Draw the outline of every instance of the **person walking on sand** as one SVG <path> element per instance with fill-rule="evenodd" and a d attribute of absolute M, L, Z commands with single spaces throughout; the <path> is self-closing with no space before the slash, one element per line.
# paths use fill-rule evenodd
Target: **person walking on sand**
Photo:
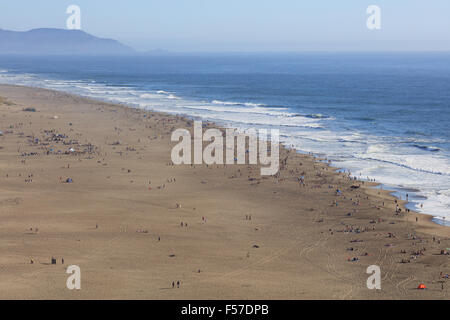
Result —
<path fill-rule="evenodd" d="M 180 281 L 177 281 L 177 288 L 180 288 Z"/>
<path fill-rule="evenodd" d="M 172 284 L 172 288 L 174 288 L 175 284 L 173 280 Z"/>

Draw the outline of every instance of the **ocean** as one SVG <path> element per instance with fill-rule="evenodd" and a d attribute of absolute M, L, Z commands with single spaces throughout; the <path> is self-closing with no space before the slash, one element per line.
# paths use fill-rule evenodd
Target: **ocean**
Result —
<path fill-rule="evenodd" d="M 409 194 L 409 208 L 434 216 L 434 222 L 445 224 L 444 216 L 450 224 L 450 53 L 289 53 L 209 54 L 205 53 L 118 57 L 48 57 L 0 56 L 0 83 L 5 83 L 40 87 L 64 91 L 102 100 L 127 104 L 139 108 L 184 115 L 199 119 L 211 120 L 225 126 L 241 128 L 279 128 L 281 136 L 280 140 L 288 146 L 332 160 L 332 165 L 347 171 L 360 179 L 374 179 L 403 200 Z"/>

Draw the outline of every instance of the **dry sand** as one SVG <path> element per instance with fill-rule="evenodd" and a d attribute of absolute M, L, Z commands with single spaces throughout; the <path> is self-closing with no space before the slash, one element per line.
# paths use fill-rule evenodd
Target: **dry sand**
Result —
<path fill-rule="evenodd" d="M 280 158 L 288 160 L 278 177 L 262 177 L 257 165 L 205 166 L 171 165 L 170 152 L 173 145 L 169 137 L 175 128 L 189 127 L 186 119 L 159 113 L 147 112 L 48 90 L 2 85 L 0 91 L 0 182 L 0 299 L 359 299 L 444 299 L 449 297 L 448 284 L 441 288 L 442 274 L 450 273 L 449 256 L 440 254 L 441 250 L 450 247 L 450 229 L 430 222 L 430 217 L 403 210 L 399 215 L 395 214 L 395 199 L 386 192 L 369 187 L 368 183 L 353 181 L 312 157 L 283 149 Z M 67 290 L 65 270 L 70 264 L 81 267 L 81 290 Z M 368 290 L 366 268 L 370 265 L 381 266 L 382 290 Z M 181 288 L 172 289 L 172 281 L 181 281 Z M 427 290 L 416 290 L 421 282 L 426 283 Z M 297 179 L 303 173 L 306 185 L 301 185 Z M 35 112 L 23 111 L 26 107 L 35 108 Z M 336 189 L 342 190 L 342 195 L 336 196 Z M 352 262 L 347 259 L 355 257 L 360 260 Z M 73 179 L 73 183 L 65 183 L 67 178 Z M 58 262 L 51 265 L 52 256 Z"/>

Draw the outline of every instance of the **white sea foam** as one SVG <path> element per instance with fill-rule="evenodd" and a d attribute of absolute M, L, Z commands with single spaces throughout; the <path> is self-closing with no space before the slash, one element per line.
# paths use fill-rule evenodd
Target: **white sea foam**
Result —
<path fill-rule="evenodd" d="M 158 98 L 160 97 L 156 94 L 143 93 L 145 94 L 140 94 L 139 97 L 143 99 L 153 99 Z"/>
<path fill-rule="evenodd" d="M 247 106 L 251 107 L 264 106 L 264 104 L 248 102 L 234 102 L 226 101 L 214 100 L 213 99 L 212 104 L 225 105 L 238 105 Z"/>
<path fill-rule="evenodd" d="M 180 98 L 172 94 L 170 94 L 166 96 L 168 97 L 166 98 L 171 99 L 178 99 L 176 100 L 180 99 Z"/>
<path fill-rule="evenodd" d="M 440 217 L 445 217 L 447 222 L 450 221 L 450 188 L 445 190 L 432 190 L 424 192 L 424 194 L 427 198 L 422 205 L 422 206 L 418 203 L 415 204 L 415 210 L 425 213 L 429 212 L 433 212 L 433 215 Z"/>
<path fill-rule="evenodd" d="M 185 108 L 192 109 L 209 111 L 218 112 L 226 112 L 241 113 L 264 114 L 270 116 L 278 116 L 291 117 L 295 115 L 295 114 L 288 112 L 281 112 L 279 108 L 258 107 L 246 108 L 218 106 L 214 105 L 210 105 L 204 104 L 206 105 L 186 105 Z M 288 109 L 283 109 L 286 110 Z"/>
<path fill-rule="evenodd" d="M 354 155 L 358 158 L 366 160 L 375 160 L 390 163 L 394 165 L 405 167 L 416 171 L 420 171 L 428 173 L 444 175 L 450 176 L 450 162 L 448 158 L 438 156 L 417 154 L 393 154 L 392 149 L 388 149 L 381 153 L 379 149 L 377 152 L 358 154 Z"/>

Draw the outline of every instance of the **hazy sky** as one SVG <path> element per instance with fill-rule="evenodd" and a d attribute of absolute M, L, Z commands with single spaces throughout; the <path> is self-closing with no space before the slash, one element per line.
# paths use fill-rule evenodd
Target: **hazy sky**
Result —
<path fill-rule="evenodd" d="M 82 30 L 100 37 L 114 38 L 139 50 L 149 50 L 159 48 L 174 51 L 287 51 L 324 50 L 450 50 L 450 0 L 273 0 L 136 0 L 122 1 L 100 0 L 41 0 L 37 1 L 23 0 L 5 1 L 0 2 L 0 29 L 25 30 L 42 27 L 65 28 L 67 19 L 66 8 L 73 3 L 81 8 L 81 26 Z M 368 30 L 366 26 L 367 15 L 366 8 L 370 5 L 378 5 L 381 9 L 381 30 Z"/>

